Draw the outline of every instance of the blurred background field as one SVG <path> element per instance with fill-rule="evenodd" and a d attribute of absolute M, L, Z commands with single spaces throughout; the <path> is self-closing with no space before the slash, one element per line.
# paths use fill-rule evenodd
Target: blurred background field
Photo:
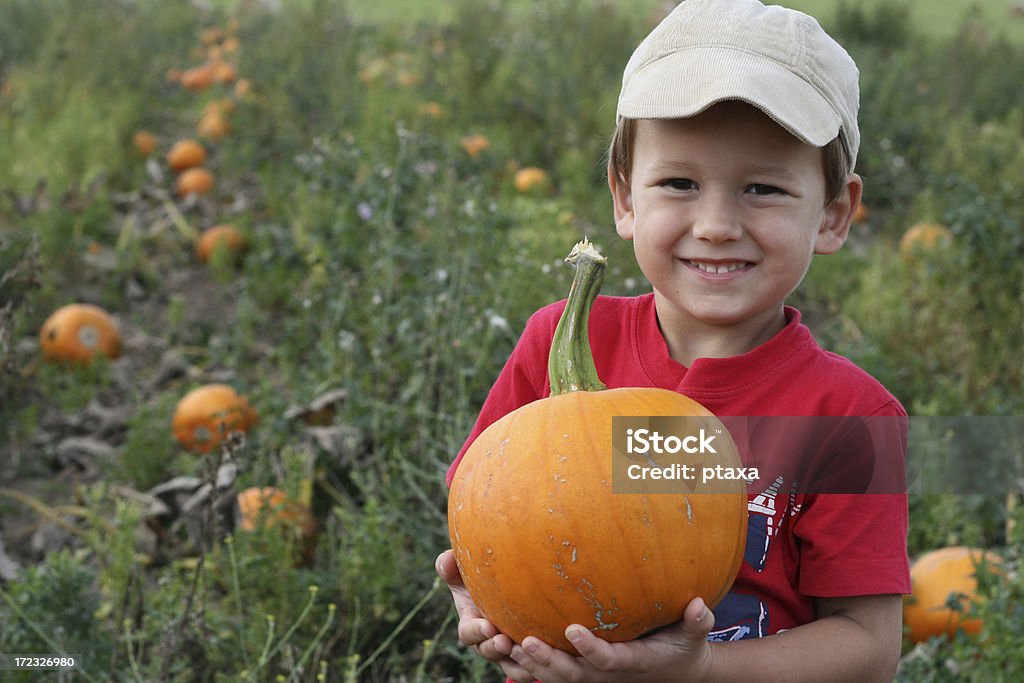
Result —
<path fill-rule="evenodd" d="M 663 2 L 219 0 L 165 3 L 154 0 L 1 0 L 0 28 L 0 652 L 67 652 L 85 655 L 84 680 L 485 681 L 496 673 L 458 645 L 448 591 L 434 579 L 433 559 L 447 544 L 443 475 L 530 312 L 565 295 L 571 276 L 560 260 L 579 237 L 590 236 L 612 259 L 604 292 L 637 295 L 648 288 L 613 229 L 603 163 L 621 71 L 633 47 L 663 13 Z M 880 379 L 916 415 L 1020 415 L 1024 406 L 1024 207 L 1019 192 L 1024 183 L 1024 14 L 1013 1 L 869 3 L 801 1 L 792 6 L 815 13 L 856 59 L 862 71 L 864 211 L 842 253 L 817 261 L 793 299 L 824 346 L 850 357 Z M 971 611 L 984 619 L 982 634 L 906 644 L 900 681 L 1012 681 L 1024 678 L 1020 507 L 1013 496 L 914 495 L 911 499 L 911 553 L 960 544 L 988 548 L 1004 559 L 1004 573 L 982 580 Z M 200 456 L 172 436 L 171 417 L 186 392 L 212 382 L 233 385 L 260 416 L 247 434 Z M 72 301 L 96 304 L 111 314 L 121 334 L 121 355 L 80 366 L 44 361 L 38 333 L 51 313 Z M 233 495 L 269 485 L 308 508 L 319 529 L 311 551 L 294 514 L 275 528 L 242 533 Z M 201 142 L 213 188 L 185 194 L 166 154 L 183 137 Z M 195 245 L 207 228 L 234 225 L 248 249 L 198 260 Z M 921 224 L 939 225 L 932 242 L 905 237 Z M 138 146 L 141 130 L 153 135 L 153 150 Z"/>
<path fill-rule="evenodd" d="M 1013 40 L 1024 39 L 1024 28 L 1017 22 L 1006 22 L 1007 15 L 1014 3 L 1007 0 L 947 0 L 943 2 L 929 2 L 922 0 L 899 0 L 892 2 L 881 0 L 867 0 L 857 4 L 858 8 L 873 10 L 881 6 L 895 6 L 906 7 L 915 29 L 928 36 L 945 38 L 955 33 L 967 16 L 978 17 L 988 28 L 1000 31 Z M 354 17 L 366 22 L 449 21 L 454 15 L 454 4 L 441 0 L 425 0 L 421 2 L 406 0 L 378 3 L 350 0 L 349 6 Z M 822 24 L 834 24 L 839 12 L 844 9 L 842 0 L 787 0 L 783 2 L 774 3 L 802 11 L 816 17 Z M 624 0 L 615 4 L 620 10 L 642 13 L 657 11 L 669 4 L 662 0 Z M 526 10 L 530 3 L 513 1 L 506 4 Z M 581 0 L 581 5 L 598 5 L 602 0 Z"/>

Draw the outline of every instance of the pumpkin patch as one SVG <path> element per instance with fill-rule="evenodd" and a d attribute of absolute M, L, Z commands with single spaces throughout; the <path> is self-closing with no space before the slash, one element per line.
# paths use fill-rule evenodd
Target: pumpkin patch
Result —
<path fill-rule="evenodd" d="M 543 312 L 545 340 L 527 316 L 567 293 L 571 272 L 555 262 L 586 232 L 609 258 L 601 294 L 647 298 L 652 286 L 613 227 L 605 171 L 625 57 L 648 27 L 633 2 L 284 2 L 280 0 L 39 2 L 6 0 L 0 6 L 0 652 L 81 653 L 81 677 L 96 680 L 502 681 L 505 677 L 460 640 L 459 617 L 433 562 L 467 601 L 449 542 L 447 470 L 485 404 L 490 390 L 524 329 L 546 348 L 558 317 Z M 934 611 L 908 604 L 906 632 L 886 629 L 897 683 L 1024 680 L 1024 506 L 1018 455 L 1024 442 L 1024 201 L 1024 112 L 1016 80 L 1024 65 L 1024 20 L 1006 14 L 1019 0 L 985 0 L 982 12 L 911 0 L 906 3 L 845 3 L 824 13 L 822 26 L 856 39 L 850 50 L 861 68 L 861 141 L 855 169 L 865 184 L 847 242 L 835 256 L 817 255 L 791 300 L 822 345 L 875 375 L 909 413 L 910 472 L 947 474 L 935 495 L 909 495 L 907 541 L 911 558 L 949 544 L 994 550 L 1004 561 L 972 589 L 935 589 Z M 663 532 L 627 542 L 587 536 L 591 526 L 643 526 L 629 515 L 681 513 L 610 505 L 591 454 L 604 451 L 601 413 L 663 410 L 615 390 L 559 393 L 556 417 L 517 417 L 499 442 L 519 450 L 528 436 L 567 448 L 530 451 L 528 464 L 463 466 L 462 571 L 487 579 L 474 591 L 561 637 L 564 624 L 578 619 L 609 636 L 646 617 L 619 608 L 668 582 L 639 573 L 671 562 L 678 586 L 693 579 L 737 534 L 717 527 L 699 505 L 686 545 Z M 755 577 L 756 548 L 769 533 L 776 552 L 818 513 L 780 487 L 773 519 L 751 517 L 742 578 L 716 607 L 715 636 L 774 631 L 785 617 L 769 594 L 763 622 L 732 618 L 741 608 L 755 620 L 758 606 L 737 596 L 780 567 L 768 561 Z M 188 392 L 209 382 L 233 385 L 223 409 L 174 435 L 175 408 Z M 88 302 L 106 310 L 102 322 L 43 327 L 61 306 Z M 763 193 L 748 177 L 739 191 L 754 217 L 777 210 L 789 185 Z M 908 227 L 941 221 L 950 231 L 931 248 L 921 240 L 902 258 L 899 243 Z M 595 366 L 662 371 L 643 356 L 602 357 L 617 337 L 602 333 Z M 761 461 L 734 424 L 716 401 L 710 392 L 692 396 L 722 415 L 750 466 Z M 569 586 L 580 615 L 539 605 L 543 591 Z M 491 476 L 510 503 L 490 508 L 472 481 Z M 678 491 L 684 479 L 653 481 L 653 464 L 628 489 Z M 760 260 L 753 243 L 726 242 L 722 257 Z M 544 388 L 546 359 L 530 355 L 530 384 Z M 173 145 L 191 139 L 192 160 L 168 162 Z M 530 505 L 533 536 L 506 517 Z M 983 445 L 1003 424 L 1011 438 L 1005 451 Z M 940 621 L 924 643 L 910 640 L 911 626 Z M 616 307 L 597 301 L 591 331 Z M 547 183 L 531 185 L 526 165 L 546 172 Z M 958 496 L 959 487 L 991 487 L 991 494 Z M 695 590 L 711 601 L 726 580 Z M 955 438 L 935 416 L 957 416 Z M 765 664 L 757 678 L 780 678 L 779 669 Z M 670 432 L 662 418 L 636 425 Z M 655 464 L 706 460 L 678 454 Z M 857 566 L 879 565 L 871 549 Z M 847 649 L 841 636 L 822 654 Z M 770 375 L 784 392 L 791 377 Z"/>

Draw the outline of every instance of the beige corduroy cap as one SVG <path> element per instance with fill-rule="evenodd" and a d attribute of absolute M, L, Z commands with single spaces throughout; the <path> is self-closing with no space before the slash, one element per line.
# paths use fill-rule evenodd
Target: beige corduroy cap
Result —
<path fill-rule="evenodd" d="M 741 100 L 757 107 L 799 139 L 815 147 L 822 147 L 841 134 L 853 171 L 860 140 L 857 118 L 859 100 L 858 69 L 849 54 L 821 28 L 815 19 L 803 13 L 778 6 L 766 6 L 758 0 L 683 0 L 639 45 L 626 66 L 616 116 L 630 119 L 683 118 L 695 115 L 723 100 Z"/>

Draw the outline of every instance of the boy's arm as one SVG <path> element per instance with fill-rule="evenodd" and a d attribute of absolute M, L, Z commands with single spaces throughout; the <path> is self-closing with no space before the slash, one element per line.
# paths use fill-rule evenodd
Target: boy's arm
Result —
<path fill-rule="evenodd" d="M 765 638 L 711 644 L 712 660 L 707 682 L 742 680 L 741 675 L 759 671 L 770 673 L 770 678 L 792 682 L 809 681 L 824 683 L 832 681 L 854 681 L 861 683 L 893 680 L 900 655 L 902 632 L 902 595 L 876 595 L 838 598 L 818 598 L 817 621 Z"/>
<path fill-rule="evenodd" d="M 687 608 L 683 621 L 649 637 L 628 643 L 607 643 L 580 626 L 570 626 L 567 636 L 576 631 L 580 638 L 573 643 L 582 655 L 574 658 L 531 637 L 512 648 L 511 657 L 522 668 L 545 683 L 621 681 L 628 674 L 630 681 L 648 681 L 652 683 L 737 681 L 766 675 L 772 680 L 821 683 L 853 681 L 859 683 L 893 680 L 899 656 L 901 637 L 901 595 L 872 596 L 820 599 L 818 620 L 769 637 L 724 643 L 708 643 L 706 639 L 715 619 L 696 598 Z"/>

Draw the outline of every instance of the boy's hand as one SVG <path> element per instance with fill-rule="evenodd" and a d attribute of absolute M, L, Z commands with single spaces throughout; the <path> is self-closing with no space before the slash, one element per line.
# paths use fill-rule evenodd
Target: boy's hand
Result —
<path fill-rule="evenodd" d="M 509 678 L 515 681 L 532 682 L 535 678 L 509 657 L 514 644 L 507 635 L 500 633 L 494 625 L 483 617 L 476 606 L 464 584 L 456 563 L 453 551 L 449 549 L 437 557 L 435 564 L 437 573 L 447 583 L 452 594 L 459 621 L 457 630 L 460 642 L 472 648 L 477 654 L 490 661 L 499 664 Z"/>
<path fill-rule="evenodd" d="M 684 619 L 642 639 L 624 643 L 608 643 L 580 625 L 572 625 L 567 630 L 566 637 L 579 636 L 573 643 L 581 656 L 572 656 L 549 646 L 535 637 L 527 637 L 520 647 L 481 615 L 462 580 L 452 550 L 447 550 L 437 557 L 435 565 L 438 574 L 449 585 L 459 619 L 458 630 L 459 640 L 489 661 L 499 664 L 506 675 L 515 682 L 528 683 L 540 678 L 544 683 L 622 681 L 624 675 L 643 676 L 645 681 L 674 680 L 701 681 L 710 669 L 711 651 L 706 637 L 714 624 L 714 616 L 700 598 L 695 598 L 684 611 Z"/>
<path fill-rule="evenodd" d="M 706 638 L 714 624 L 714 616 L 700 598 L 695 598 L 685 607 L 683 620 L 641 639 L 622 643 L 610 643 L 598 637 L 584 627 L 575 624 L 567 628 L 566 635 L 581 654 L 577 658 L 551 647 L 534 637 L 527 637 L 521 646 L 514 645 L 509 656 L 529 675 L 546 683 L 569 683 L 580 681 L 595 683 L 629 680 L 658 681 L 703 681 L 711 667 L 711 649 Z"/>

